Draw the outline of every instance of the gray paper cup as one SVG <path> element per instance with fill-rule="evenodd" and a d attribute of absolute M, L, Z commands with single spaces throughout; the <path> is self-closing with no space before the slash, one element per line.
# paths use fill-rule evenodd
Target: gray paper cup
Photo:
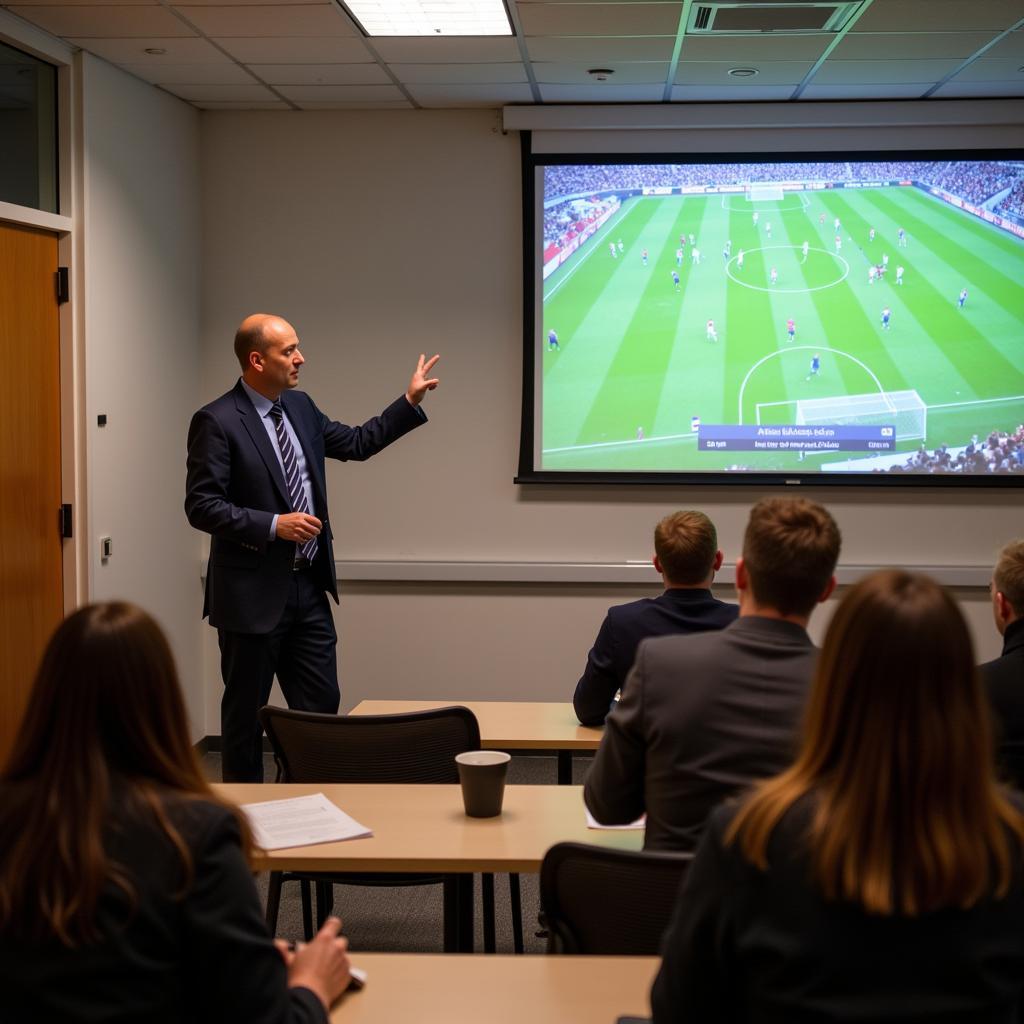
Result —
<path fill-rule="evenodd" d="M 493 817 L 501 814 L 505 783 L 510 755 L 499 751 L 472 751 L 457 755 L 455 759 L 457 763 L 466 815 L 480 818 Z"/>

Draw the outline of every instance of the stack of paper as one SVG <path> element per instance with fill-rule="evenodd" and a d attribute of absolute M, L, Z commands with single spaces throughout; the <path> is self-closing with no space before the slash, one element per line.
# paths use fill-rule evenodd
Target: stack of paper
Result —
<path fill-rule="evenodd" d="M 354 820 L 326 798 L 322 792 L 313 795 L 242 805 L 242 809 L 248 819 L 253 831 L 255 843 L 264 850 L 272 850 L 325 843 L 372 836 L 372 831 Z"/>

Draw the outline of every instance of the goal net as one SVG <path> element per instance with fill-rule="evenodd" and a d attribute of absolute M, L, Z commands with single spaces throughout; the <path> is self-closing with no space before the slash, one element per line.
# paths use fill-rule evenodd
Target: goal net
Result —
<path fill-rule="evenodd" d="M 784 197 L 784 192 L 780 185 L 773 183 L 748 183 L 745 189 L 746 198 L 748 202 L 771 201 L 781 201 Z"/>
<path fill-rule="evenodd" d="M 796 401 L 795 425 L 891 425 L 895 427 L 896 440 L 924 439 L 927 431 L 927 406 L 915 390 L 886 391 L 846 396 L 834 396 L 800 400 Z"/>

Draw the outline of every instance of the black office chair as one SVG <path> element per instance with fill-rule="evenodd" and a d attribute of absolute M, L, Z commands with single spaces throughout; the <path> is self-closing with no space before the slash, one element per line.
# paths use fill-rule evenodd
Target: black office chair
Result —
<path fill-rule="evenodd" d="M 459 780 L 455 754 L 481 748 L 478 721 L 469 709 L 458 706 L 401 714 L 354 716 L 327 715 L 266 706 L 258 714 L 273 748 L 279 782 L 302 783 L 457 784 Z M 276 930 L 282 883 L 296 879 L 302 883 L 303 924 L 308 938 L 312 936 L 311 882 L 317 886 L 317 923 L 321 925 L 333 908 L 333 883 L 382 886 L 445 884 L 445 950 L 457 948 L 457 924 L 453 910 L 458 879 L 450 875 L 422 873 L 271 873 L 266 918 L 273 934 Z M 483 875 L 485 952 L 495 951 L 493 875 Z M 521 953 L 523 946 L 519 875 L 512 874 L 510 884 L 514 950 Z"/>
<path fill-rule="evenodd" d="M 541 907 L 549 934 L 548 953 L 615 955 L 660 955 L 662 936 L 669 923 L 691 854 L 681 853 L 624 851 L 571 842 L 556 844 L 545 853 L 540 876 Z"/>

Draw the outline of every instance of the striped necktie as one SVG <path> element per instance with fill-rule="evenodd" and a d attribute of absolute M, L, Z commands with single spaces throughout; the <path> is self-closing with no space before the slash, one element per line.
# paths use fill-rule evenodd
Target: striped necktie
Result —
<path fill-rule="evenodd" d="M 289 497 L 293 511 L 311 514 L 299 472 L 297 460 L 293 445 L 283 422 L 283 409 L 279 401 L 273 403 L 270 413 L 274 423 L 279 448 L 282 459 Z M 318 549 L 317 537 L 314 537 L 298 548 L 300 555 L 312 563 Z"/>

